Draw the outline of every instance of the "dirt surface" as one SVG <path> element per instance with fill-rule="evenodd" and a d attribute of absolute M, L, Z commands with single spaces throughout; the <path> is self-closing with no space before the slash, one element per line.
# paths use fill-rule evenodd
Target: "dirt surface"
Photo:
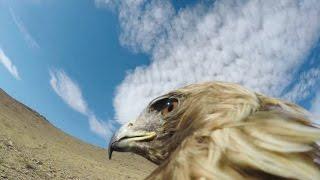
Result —
<path fill-rule="evenodd" d="M 143 158 L 131 153 L 114 153 L 112 160 L 107 160 L 107 150 L 87 144 L 63 132 L 52 125 L 42 116 L 26 106 L 13 99 L 0 89 L 0 179 L 142 179 L 148 175 L 156 166 Z"/>

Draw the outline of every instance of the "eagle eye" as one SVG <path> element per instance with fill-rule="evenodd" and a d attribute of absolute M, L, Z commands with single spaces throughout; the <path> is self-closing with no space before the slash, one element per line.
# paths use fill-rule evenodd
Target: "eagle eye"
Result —
<path fill-rule="evenodd" d="M 169 113 L 175 109 L 178 104 L 178 100 L 175 98 L 163 98 L 165 99 L 161 99 L 155 102 L 150 106 L 150 110 L 153 111 L 161 112 L 162 115 L 165 116 Z"/>

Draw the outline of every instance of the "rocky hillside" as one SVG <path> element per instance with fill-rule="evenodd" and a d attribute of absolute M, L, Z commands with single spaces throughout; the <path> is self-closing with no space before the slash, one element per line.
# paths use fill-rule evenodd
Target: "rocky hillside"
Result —
<path fill-rule="evenodd" d="M 107 150 L 87 144 L 63 132 L 52 125 L 41 115 L 7 95 L 4 91 L 0 89 L 0 179 L 142 179 L 150 173 L 156 166 L 140 157 L 130 153 L 115 153 L 111 161 L 107 159 Z"/>

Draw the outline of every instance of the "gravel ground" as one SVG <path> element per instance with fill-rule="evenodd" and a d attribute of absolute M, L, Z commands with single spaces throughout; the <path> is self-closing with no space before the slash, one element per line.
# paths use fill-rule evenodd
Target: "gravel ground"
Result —
<path fill-rule="evenodd" d="M 107 160 L 107 150 L 87 144 L 63 132 L 55 127 L 47 120 L 42 116 L 26 106 L 13 99 L 0 89 L 0 179 L 80 179 L 142 179 L 148 175 L 156 166 L 143 158 L 130 153 L 114 153 L 112 160 Z"/>

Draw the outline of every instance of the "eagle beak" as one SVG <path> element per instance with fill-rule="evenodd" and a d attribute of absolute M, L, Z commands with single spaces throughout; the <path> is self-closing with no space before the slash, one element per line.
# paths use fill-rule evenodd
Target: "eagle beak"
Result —
<path fill-rule="evenodd" d="M 133 123 L 129 123 L 124 125 L 115 133 L 114 133 L 109 143 L 108 151 L 109 159 L 111 159 L 113 150 L 114 151 L 125 152 L 133 151 L 132 150 L 138 146 L 138 142 L 144 141 L 148 141 L 152 140 L 156 136 L 156 132 L 150 132 L 141 130 L 137 130 L 132 124 Z"/>

